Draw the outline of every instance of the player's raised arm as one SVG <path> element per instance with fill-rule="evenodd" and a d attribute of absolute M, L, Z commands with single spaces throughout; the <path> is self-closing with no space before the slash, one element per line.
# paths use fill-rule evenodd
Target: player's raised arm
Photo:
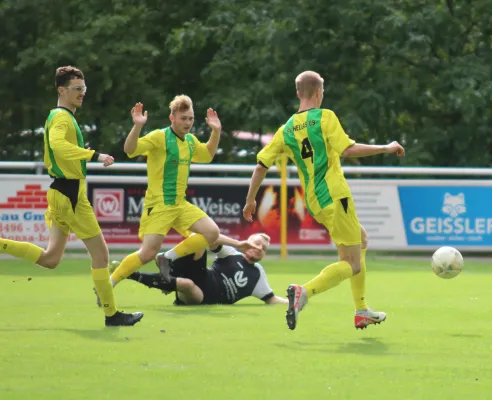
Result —
<path fill-rule="evenodd" d="M 218 117 L 217 112 L 210 108 L 207 111 L 206 123 L 212 130 L 211 135 L 206 145 L 210 154 L 212 158 L 215 156 L 218 146 L 220 140 L 221 130 L 222 128 L 220 119 Z"/>
<path fill-rule="evenodd" d="M 133 155 L 137 149 L 138 141 L 141 131 L 143 127 L 147 121 L 147 111 L 143 112 L 143 103 L 137 103 L 131 110 L 132 118 L 134 125 L 127 137 L 124 146 L 124 152 L 130 155 Z"/>

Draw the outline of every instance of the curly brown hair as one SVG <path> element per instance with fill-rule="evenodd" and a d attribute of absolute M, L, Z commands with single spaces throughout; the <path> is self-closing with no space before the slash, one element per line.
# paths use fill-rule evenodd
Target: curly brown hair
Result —
<path fill-rule="evenodd" d="M 57 88 L 66 86 L 71 79 L 84 79 L 84 75 L 83 75 L 82 71 L 72 66 L 65 66 L 57 68 L 55 78 L 55 85 Z"/>

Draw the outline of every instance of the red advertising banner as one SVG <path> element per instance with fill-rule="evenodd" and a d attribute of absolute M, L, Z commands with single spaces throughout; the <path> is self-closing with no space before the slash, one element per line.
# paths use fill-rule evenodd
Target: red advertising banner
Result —
<path fill-rule="evenodd" d="M 245 186 L 212 184 L 208 185 L 195 185 L 189 185 L 187 193 L 187 200 L 199 207 L 211 217 L 219 226 L 223 234 L 238 239 L 246 239 L 251 233 L 264 232 L 271 237 L 272 245 L 280 245 L 280 188 L 276 186 L 262 186 L 257 197 L 257 211 L 252 224 L 242 219 L 242 211 L 248 188 Z M 110 244 L 133 244 L 138 245 L 140 241 L 137 236 L 140 217 L 143 210 L 143 205 L 146 187 L 145 183 L 89 183 L 88 190 L 89 199 L 92 203 L 106 240 Z M 288 187 L 288 245 L 325 245 L 331 242 L 327 231 L 310 216 L 305 206 L 302 194 L 302 187 Z M 179 242 L 183 239 L 178 233 L 171 231 L 163 242 L 171 244 Z"/>
<path fill-rule="evenodd" d="M 27 241 L 43 247 L 47 246 L 49 239 L 49 229 L 45 223 L 44 216 L 47 206 L 46 194 L 52 179 L 46 176 L 12 176 L 8 175 L 1 177 L 0 182 L 2 189 L 0 192 L 0 237 L 12 240 L 23 241 Z M 75 235 L 71 234 L 68 239 L 67 246 L 71 248 L 83 246 L 82 242 L 76 239 Z"/>

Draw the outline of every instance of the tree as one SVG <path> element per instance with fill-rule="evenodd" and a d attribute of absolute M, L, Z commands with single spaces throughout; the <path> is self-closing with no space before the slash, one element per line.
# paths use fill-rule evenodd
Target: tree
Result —
<path fill-rule="evenodd" d="M 196 132 L 205 140 L 208 132 L 203 122 L 207 107 L 218 109 L 226 134 L 221 143 L 225 151 L 217 160 L 228 161 L 236 143 L 231 131 L 246 130 L 263 133 L 272 132 L 296 110 L 294 80 L 296 75 L 307 68 L 323 74 L 326 89 L 324 105 L 337 113 L 347 131 L 360 142 L 387 142 L 394 139 L 406 142 L 408 150 L 406 159 L 390 159 L 383 156 L 365 159 L 363 163 L 404 163 L 410 165 L 490 165 L 492 158 L 491 26 L 488 15 L 488 1 L 482 0 L 457 3 L 451 0 L 434 2 L 350 0 L 340 3 L 333 0 L 293 0 L 262 2 L 258 0 L 189 0 L 186 6 L 150 0 L 115 0 L 111 2 L 60 0 L 19 1 L 7 0 L 0 7 L 0 46 L 0 100 L 4 105 L 0 112 L 0 125 L 8 154 L 17 149 L 19 158 L 26 158 L 25 146 L 36 149 L 42 136 L 29 133 L 40 127 L 54 101 L 53 73 L 60 64 L 75 64 L 85 71 L 89 88 L 86 103 L 78 115 L 78 120 L 90 130 L 90 146 L 113 153 L 123 160 L 122 143 L 131 123 L 128 113 L 134 102 L 142 101 L 150 113 L 149 129 L 168 125 L 168 103 L 175 94 L 186 93 L 195 100 Z"/>

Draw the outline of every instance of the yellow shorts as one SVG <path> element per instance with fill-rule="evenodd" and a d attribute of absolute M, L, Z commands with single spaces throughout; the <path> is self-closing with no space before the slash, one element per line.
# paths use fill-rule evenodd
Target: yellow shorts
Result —
<path fill-rule="evenodd" d="M 85 184 L 82 180 L 78 192 L 78 196 L 76 196 L 75 211 L 74 211 L 72 202 L 68 197 L 57 190 L 50 188 L 47 193 L 48 210 L 45 213 L 45 220 L 47 225 L 51 228 L 53 224 L 63 231 L 67 235 L 74 233 L 80 239 L 88 239 L 101 234 L 101 230 L 91 205 L 87 197 Z"/>
<path fill-rule="evenodd" d="M 144 208 L 140 222 L 139 233 L 139 237 L 142 241 L 144 235 L 151 234 L 157 234 L 165 236 L 169 231 L 172 228 L 185 237 L 189 236 L 192 232 L 188 230 L 193 224 L 202 218 L 208 215 L 198 207 L 186 201 L 176 205 L 165 205 L 163 204 L 148 208 Z"/>
<path fill-rule="evenodd" d="M 315 220 L 327 228 L 334 243 L 338 245 L 345 245 L 347 246 L 361 244 L 361 227 L 357 215 L 354 203 L 352 198 L 349 197 L 345 199 L 336 200 L 331 204 L 320 211 L 318 214 L 314 216 Z"/>

